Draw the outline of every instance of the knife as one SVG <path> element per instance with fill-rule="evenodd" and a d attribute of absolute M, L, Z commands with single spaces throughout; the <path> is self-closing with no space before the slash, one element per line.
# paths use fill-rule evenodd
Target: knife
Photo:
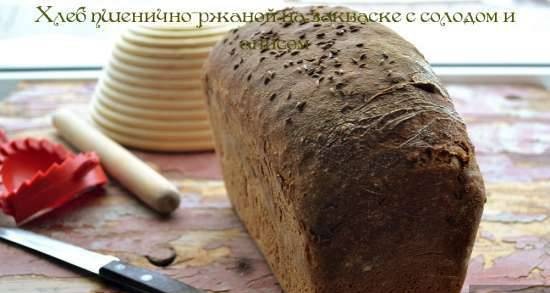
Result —
<path fill-rule="evenodd" d="M 0 238 L 30 249 L 84 270 L 99 276 L 104 279 L 116 284 L 130 292 L 149 293 L 204 293 L 204 292 L 162 274 L 141 268 L 122 262 L 117 258 L 113 256 L 100 254 L 37 234 L 16 228 L 0 228 Z"/>

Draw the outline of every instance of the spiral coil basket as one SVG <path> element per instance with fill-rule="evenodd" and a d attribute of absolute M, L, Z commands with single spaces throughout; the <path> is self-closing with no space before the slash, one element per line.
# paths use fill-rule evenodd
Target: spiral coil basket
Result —
<path fill-rule="evenodd" d="M 201 82 L 201 68 L 213 45 L 222 38 L 229 28 L 224 26 L 199 28 L 161 25 L 138 25 L 130 28 L 123 33 L 113 49 L 111 58 L 97 86 L 92 104 L 91 116 L 96 125 L 107 135 L 119 143 L 134 148 L 156 151 L 201 151 L 214 149 L 208 118 L 204 93 Z"/>

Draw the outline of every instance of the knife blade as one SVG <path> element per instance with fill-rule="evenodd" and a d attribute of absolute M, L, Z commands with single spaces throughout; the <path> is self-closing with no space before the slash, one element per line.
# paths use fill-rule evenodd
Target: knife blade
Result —
<path fill-rule="evenodd" d="M 167 276 L 151 270 L 143 269 L 121 261 L 115 257 L 94 252 L 66 243 L 56 240 L 31 232 L 16 228 L 4 228 L 0 227 L 0 238 L 12 243 L 17 244 L 84 270 L 116 284 L 130 292 L 149 293 L 204 293 L 204 292 Z"/>

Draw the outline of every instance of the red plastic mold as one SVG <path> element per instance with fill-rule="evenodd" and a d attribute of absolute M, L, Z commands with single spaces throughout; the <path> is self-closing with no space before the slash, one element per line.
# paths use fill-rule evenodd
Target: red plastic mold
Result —
<path fill-rule="evenodd" d="M 31 220 L 47 212 L 60 206 L 76 197 L 103 185 L 107 182 L 107 178 L 99 163 L 99 158 L 95 153 L 91 152 L 75 155 L 61 145 L 51 143 L 47 140 L 39 140 L 30 138 L 8 141 L 3 133 L 0 133 L 0 208 L 7 214 L 12 216 L 18 224 Z"/>

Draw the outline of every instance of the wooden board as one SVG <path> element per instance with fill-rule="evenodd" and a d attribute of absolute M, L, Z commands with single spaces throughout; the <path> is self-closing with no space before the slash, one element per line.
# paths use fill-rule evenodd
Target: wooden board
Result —
<path fill-rule="evenodd" d="M 281 291 L 258 250 L 233 212 L 226 196 L 217 161 L 214 153 L 176 154 L 136 153 L 175 182 L 183 191 L 182 206 L 172 218 L 159 218 L 114 182 L 108 186 L 105 193 L 83 197 L 44 218 L 31 223 L 26 228 L 100 252 L 112 254 L 132 263 L 157 270 L 211 292 L 250 293 L 277 293 Z M 448 89 L 455 101 L 458 110 L 466 119 L 469 131 L 477 150 L 479 162 L 487 184 L 488 198 L 482 223 L 470 264 L 467 282 L 474 285 L 510 285 L 509 289 L 525 288 L 520 292 L 544 292 L 535 290 L 550 290 L 550 93 L 541 89 L 526 87 L 450 85 Z M 16 91 L 0 103 L 0 127 L 6 129 L 11 137 L 32 136 L 45 136 L 56 139 L 54 131 L 50 128 L 48 115 L 59 107 L 66 106 L 85 109 L 93 91 L 95 82 L 22 82 Z M 90 276 L 80 274 L 58 264 L 4 243 L 0 241 L 0 292 L 28 293 L 49 292 L 75 293 L 120 292 Z M 166 267 L 155 266 L 149 259 L 156 259 L 156 263 L 172 259 L 174 261 Z"/>

